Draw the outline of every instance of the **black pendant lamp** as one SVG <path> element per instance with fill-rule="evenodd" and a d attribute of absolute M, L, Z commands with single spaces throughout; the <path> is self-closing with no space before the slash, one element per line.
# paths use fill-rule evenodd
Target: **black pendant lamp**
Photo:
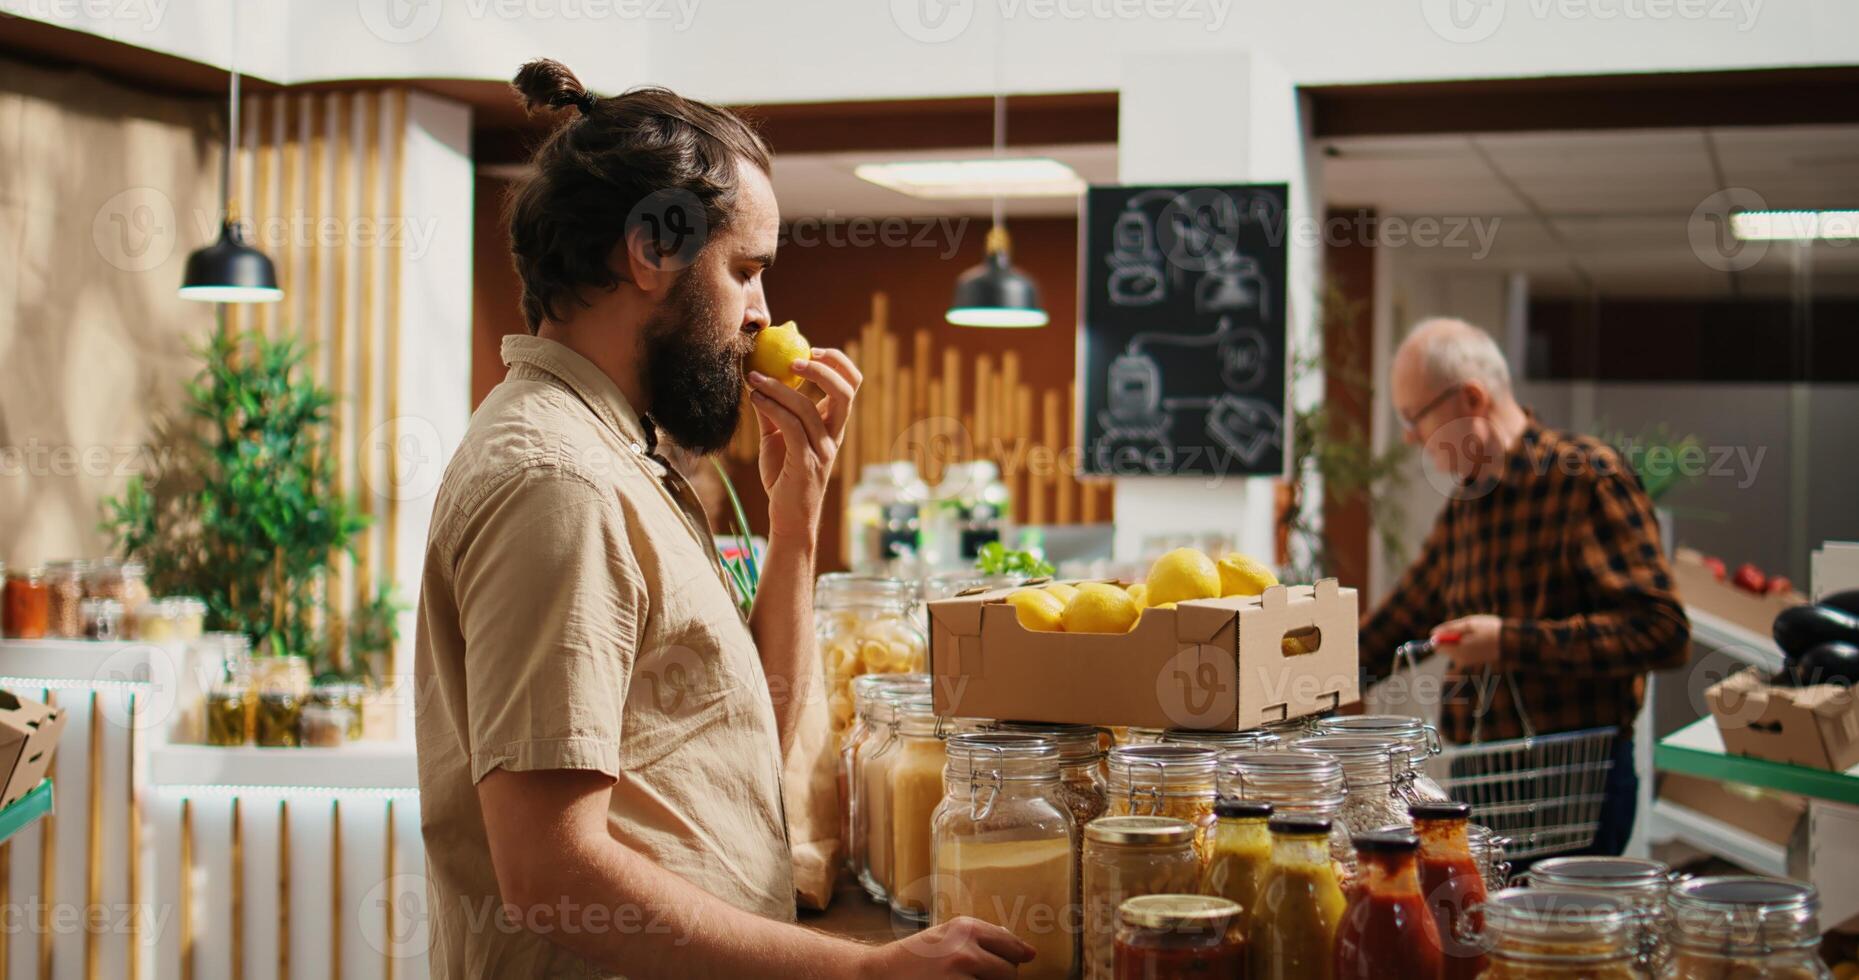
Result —
<path fill-rule="evenodd" d="M 948 322 L 960 326 L 996 328 L 1044 327 L 1050 320 L 1040 301 L 1037 287 L 1031 279 L 1011 265 L 1009 236 L 1004 226 L 1004 208 L 1002 199 L 997 193 L 993 200 L 993 219 L 986 241 L 987 255 L 981 264 L 966 271 L 958 278 L 950 306 L 945 315 Z M 994 156 L 1003 156 L 1005 125 L 1005 95 L 996 93 L 994 109 Z"/>
<path fill-rule="evenodd" d="M 265 254 L 247 243 L 232 198 L 231 162 L 239 144 L 239 76 L 236 65 L 237 38 L 236 15 L 238 3 L 233 3 L 233 44 L 231 49 L 228 138 L 222 162 L 222 188 L 226 213 L 218 239 L 212 244 L 191 253 L 187 259 L 183 282 L 179 290 L 180 298 L 204 302 L 227 303 L 278 302 L 282 297 L 273 264 Z"/>

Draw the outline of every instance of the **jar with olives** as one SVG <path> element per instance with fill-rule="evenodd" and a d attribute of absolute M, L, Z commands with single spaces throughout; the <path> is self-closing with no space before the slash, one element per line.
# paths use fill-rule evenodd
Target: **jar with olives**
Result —
<path fill-rule="evenodd" d="M 307 661 L 303 656 L 288 655 L 257 658 L 252 661 L 257 702 L 254 734 L 257 745 L 272 747 L 297 747 L 300 743 L 299 727 L 302 711 L 309 693 L 311 677 Z"/>

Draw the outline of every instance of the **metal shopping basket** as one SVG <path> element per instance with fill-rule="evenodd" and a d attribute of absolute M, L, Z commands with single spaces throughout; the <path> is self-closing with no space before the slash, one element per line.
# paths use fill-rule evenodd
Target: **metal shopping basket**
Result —
<path fill-rule="evenodd" d="M 1438 781 L 1450 798 L 1470 804 L 1473 819 L 1505 839 L 1505 856 L 1515 862 L 1589 848 L 1596 836 L 1618 728 L 1606 727 L 1537 735 L 1523 703 L 1514 675 L 1504 673 L 1525 737 L 1487 742 L 1480 738 L 1492 673 L 1487 666 L 1479 687 L 1471 745 L 1448 746 L 1440 758 L 1446 772 Z M 1396 652 L 1410 667 L 1433 649 L 1434 639 L 1406 643 Z"/>

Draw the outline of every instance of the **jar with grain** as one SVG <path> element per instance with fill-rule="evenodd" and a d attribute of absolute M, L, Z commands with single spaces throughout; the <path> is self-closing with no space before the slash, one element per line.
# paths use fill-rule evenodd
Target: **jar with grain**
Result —
<path fill-rule="evenodd" d="M 1194 849 L 1194 826 L 1187 821 L 1169 817 L 1139 816 L 1105 816 L 1086 826 L 1081 871 L 1083 902 L 1082 956 L 1085 980 L 1113 980 L 1117 911 L 1129 898 L 1146 895 L 1194 893 L 1198 888 L 1202 865 Z"/>
<path fill-rule="evenodd" d="M 1622 900 L 1608 896 L 1538 888 L 1512 888 L 1493 895 L 1482 907 L 1484 934 L 1483 945 L 1488 948 L 1489 965 L 1480 980 L 1651 980 L 1634 962 L 1630 910 Z"/>
<path fill-rule="evenodd" d="M 1664 976 L 1672 980 L 1825 980 L 1834 976 L 1818 955 L 1821 937 L 1818 920 L 1819 900 L 1816 888 L 1803 882 L 1753 876 L 1717 876 L 1692 879 L 1672 886 L 1667 903 L 1670 918 L 1671 962 Z"/>
<path fill-rule="evenodd" d="M 1530 886 L 1605 895 L 1621 899 L 1627 904 L 1632 921 L 1632 942 L 1638 966 L 1649 975 L 1656 976 L 1665 968 L 1669 950 L 1666 939 L 1669 923 L 1667 908 L 1670 868 L 1659 861 L 1621 857 L 1576 856 L 1551 858 L 1535 863 L 1526 874 Z"/>
<path fill-rule="evenodd" d="M 56 638 L 82 638 L 83 624 L 80 605 L 85 596 L 84 581 L 89 562 L 81 560 L 65 560 L 50 563 L 45 567 L 44 580 L 48 593 L 48 623 L 46 636 Z"/>
<path fill-rule="evenodd" d="M 1407 763 L 1397 774 L 1395 792 L 1405 803 L 1446 802 L 1451 798 L 1425 770 L 1426 764 L 1444 750 L 1436 727 L 1422 719 L 1403 715 L 1381 714 L 1374 715 L 1340 716 L 1321 719 L 1312 726 L 1317 735 L 1352 735 L 1395 739 L 1406 751 Z"/>
<path fill-rule="evenodd" d="M 1176 744 L 1122 745 L 1112 749 L 1108 761 L 1107 791 L 1111 816 L 1137 815 L 1166 816 L 1186 820 L 1196 828 L 1195 851 L 1204 859 L 1208 852 L 1208 836 L 1215 822 L 1215 751 L 1199 746 Z"/>
<path fill-rule="evenodd" d="M 1292 741 L 1289 747 L 1329 755 L 1342 765 L 1347 791 L 1341 817 L 1355 834 L 1396 827 L 1407 828 L 1413 825 L 1408 811 L 1409 802 L 1400 793 L 1401 775 L 1409 765 L 1408 751 L 1397 739 L 1379 736 L 1311 735 Z"/>

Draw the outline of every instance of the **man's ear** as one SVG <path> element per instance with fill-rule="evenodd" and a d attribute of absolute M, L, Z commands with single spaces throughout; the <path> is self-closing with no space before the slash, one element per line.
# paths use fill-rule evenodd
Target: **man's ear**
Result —
<path fill-rule="evenodd" d="M 622 264 L 626 279 L 634 284 L 642 291 L 655 298 L 662 298 L 675 277 L 675 271 L 668 262 L 676 256 L 663 256 L 659 254 L 656 242 L 644 227 L 635 226 L 617 243 L 613 262 Z"/>
<path fill-rule="evenodd" d="M 1473 415 L 1483 415 L 1493 406 L 1493 400 L 1490 393 L 1479 381 L 1468 381 L 1463 384 L 1462 391 L 1467 404 L 1468 414 Z"/>

